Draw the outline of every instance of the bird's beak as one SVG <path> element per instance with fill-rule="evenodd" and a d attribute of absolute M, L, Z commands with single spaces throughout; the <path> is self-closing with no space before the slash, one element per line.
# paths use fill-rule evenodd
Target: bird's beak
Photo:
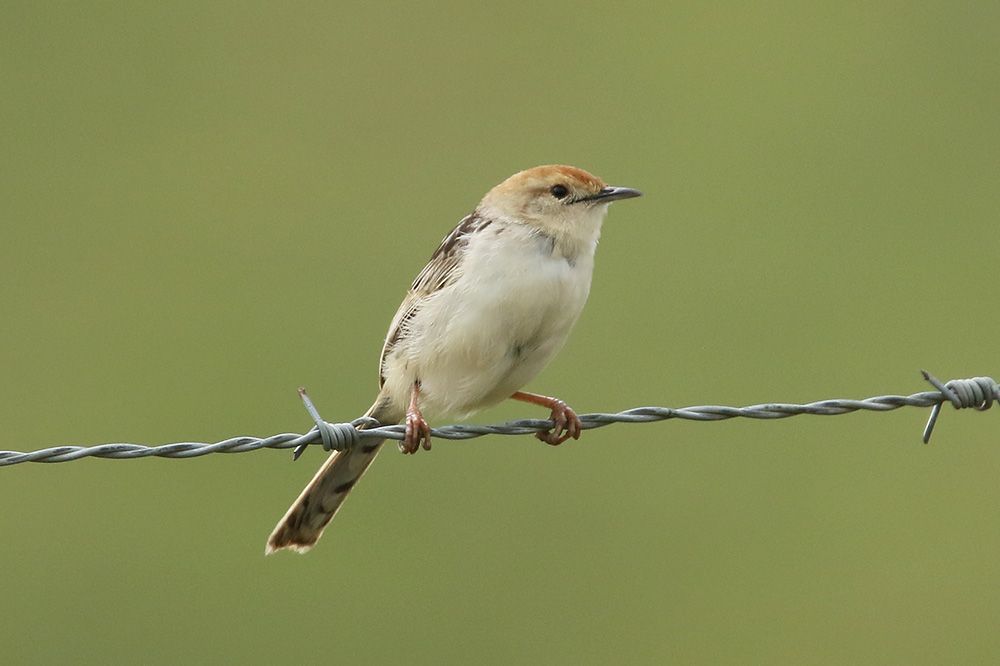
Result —
<path fill-rule="evenodd" d="M 635 189 L 624 187 L 609 187 L 602 188 L 599 192 L 588 199 L 601 202 L 608 202 L 642 196 L 642 192 Z"/>

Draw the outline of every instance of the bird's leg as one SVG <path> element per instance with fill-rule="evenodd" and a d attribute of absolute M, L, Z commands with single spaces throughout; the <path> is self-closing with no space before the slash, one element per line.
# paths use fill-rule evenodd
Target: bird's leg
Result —
<path fill-rule="evenodd" d="M 419 380 L 412 385 L 410 405 L 406 413 L 405 435 L 404 439 L 400 441 L 398 447 L 401 452 L 413 454 L 418 450 L 422 444 L 425 450 L 431 450 L 431 428 L 420 412 L 418 405 L 418 399 L 420 384 Z"/>
<path fill-rule="evenodd" d="M 511 398 L 517 400 L 549 408 L 551 412 L 550 419 L 555 423 L 554 430 L 538 432 L 535 437 L 551 445 L 558 445 L 570 438 L 579 439 L 582 428 L 582 422 L 574 411 L 563 401 L 555 398 L 519 391 L 513 394 Z"/>

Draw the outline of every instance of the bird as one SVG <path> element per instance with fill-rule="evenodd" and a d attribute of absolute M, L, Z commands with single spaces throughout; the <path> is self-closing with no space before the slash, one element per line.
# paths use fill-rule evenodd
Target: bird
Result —
<path fill-rule="evenodd" d="M 590 291 L 595 252 L 603 221 L 611 202 L 642 196 L 637 189 L 610 186 L 583 169 L 562 165 L 544 165 L 518 172 L 491 189 L 474 209 L 446 236 L 412 284 L 393 319 L 383 345 L 379 366 L 379 394 L 365 415 L 384 425 L 406 423 L 399 450 L 408 454 L 431 449 L 431 431 L 423 412 L 464 418 L 509 398 L 549 409 L 554 427 L 535 436 L 552 446 L 581 435 L 581 419 L 563 400 L 520 390 L 548 363 L 564 344 L 581 313 Z M 366 438 L 349 448 L 333 452 L 270 534 L 266 555 L 286 548 L 303 554 L 314 546 L 348 494 L 375 459 L 384 441 Z"/>

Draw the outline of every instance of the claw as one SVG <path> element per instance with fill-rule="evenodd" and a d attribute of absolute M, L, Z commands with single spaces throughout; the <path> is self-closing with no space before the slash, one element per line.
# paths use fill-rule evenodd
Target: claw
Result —
<path fill-rule="evenodd" d="M 404 439 L 399 442 L 398 447 L 403 454 L 412 454 L 417 452 L 422 445 L 423 449 L 429 451 L 431 447 L 431 430 L 429 425 L 422 415 L 417 405 L 417 398 L 419 391 L 419 383 L 415 383 L 412 391 L 410 408 L 407 410 L 404 434 Z"/>
<path fill-rule="evenodd" d="M 535 437 L 552 446 L 558 446 L 570 438 L 580 439 L 580 432 L 583 425 L 576 413 L 564 402 L 560 400 L 558 405 L 553 406 L 549 419 L 555 422 L 555 426 L 552 430 L 536 433 Z"/>
<path fill-rule="evenodd" d="M 551 445 L 556 446 L 570 438 L 579 439 L 582 429 L 582 422 L 574 411 L 562 400 L 545 396 L 518 391 L 513 394 L 511 398 L 545 407 L 549 407 L 551 411 L 550 418 L 554 424 L 553 430 L 538 432 L 536 438 Z"/>
<path fill-rule="evenodd" d="M 411 410 L 407 412 L 404 439 L 399 442 L 399 450 L 403 453 L 414 454 L 421 446 L 426 450 L 431 450 L 431 433 L 430 426 L 418 410 Z"/>
<path fill-rule="evenodd" d="M 571 438 L 579 439 L 582 428 L 582 422 L 574 411 L 563 401 L 554 399 L 550 419 L 555 423 L 552 430 L 536 433 L 536 438 L 551 445 L 556 446 Z"/>

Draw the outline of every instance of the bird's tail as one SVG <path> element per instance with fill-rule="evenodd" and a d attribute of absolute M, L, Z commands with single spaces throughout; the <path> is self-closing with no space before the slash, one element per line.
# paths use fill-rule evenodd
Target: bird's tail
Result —
<path fill-rule="evenodd" d="M 314 546 L 348 494 L 375 458 L 385 440 L 365 438 L 356 446 L 350 449 L 334 451 L 279 522 L 268 539 L 265 553 L 270 554 L 282 549 L 289 549 L 303 554 Z M 399 419 L 385 421 L 385 409 L 378 410 L 378 401 L 365 415 L 375 417 L 382 424 L 396 423 Z"/>

